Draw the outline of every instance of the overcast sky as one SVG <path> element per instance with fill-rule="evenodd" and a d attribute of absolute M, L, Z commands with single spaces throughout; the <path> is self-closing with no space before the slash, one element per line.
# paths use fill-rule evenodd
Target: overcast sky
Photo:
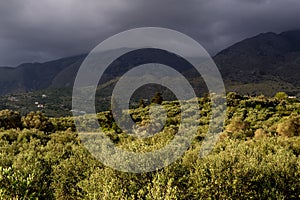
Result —
<path fill-rule="evenodd" d="M 264 32 L 272 31 L 277 33 L 287 30 L 300 29 L 300 0 L 294 0 L 0 0 L 0 66 L 15 66 L 24 62 L 38 62 L 89 52 L 100 42 L 108 37 L 125 30 L 133 28 L 152 26 L 170 28 L 186 34 L 195 39 L 207 49 L 209 53 L 213 55 L 219 51 L 242 39 Z"/>

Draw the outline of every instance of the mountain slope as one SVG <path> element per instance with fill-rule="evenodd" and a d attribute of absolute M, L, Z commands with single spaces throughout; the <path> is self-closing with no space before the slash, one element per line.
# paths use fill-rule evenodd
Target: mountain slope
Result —
<path fill-rule="evenodd" d="M 51 86 L 54 79 L 62 70 L 67 69 L 71 65 L 77 62 L 77 63 L 83 60 L 84 56 L 73 56 L 75 57 L 63 58 L 58 60 L 42 63 L 30 63 L 22 64 L 15 68 L 4 67 L 0 68 L 0 95 L 3 95 L 11 93 L 22 92 L 36 91 L 37 90 L 45 89 Z"/>
<path fill-rule="evenodd" d="M 231 46 L 222 51 L 213 57 L 223 77 L 227 91 L 233 90 L 241 93 L 255 94 L 264 93 L 267 95 L 272 95 L 278 91 L 284 91 L 292 95 L 300 95 L 300 30 L 284 32 L 280 34 L 272 33 L 263 33 L 251 38 L 246 39 Z M 29 63 L 23 64 L 15 68 L 3 67 L 0 68 L 0 96 L 13 93 L 34 91 L 51 88 L 71 88 L 81 63 L 86 55 L 76 56 L 43 63 Z M 122 56 L 111 64 L 100 82 L 102 84 L 112 80 L 112 85 L 117 78 L 133 67 L 150 62 L 160 61 L 160 63 L 171 66 L 179 71 L 184 75 L 193 83 L 197 82 L 198 76 L 194 77 L 195 71 L 191 71 L 191 66 L 183 59 L 165 51 L 158 51 L 151 49 L 136 51 L 128 53 L 126 58 Z M 200 95 L 206 90 L 202 89 L 203 84 L 195 86 Z M 106 52 L 101 56 L 105 56 L 115 52 Z M 108 87 L 112 88 L 111 84 L 106 84 L 102 88 Z M 148 54 L 146 59 L 143 57 Z"/>
<path fill-rule="evenodd" d="M 279 34 L 271 33 L 264 33 L 249 39 L 244 40 L 222 51 L 214 57 L 214 59 L 222 74 L 225 79 L 235 82 L 247 84 L 273 80 L 271 81 L 283 82 L 291 84 L 295 87 L 300 87 L 300 82 L 299 78 L 300 74 L 300 31 L 291 31 Z"/>

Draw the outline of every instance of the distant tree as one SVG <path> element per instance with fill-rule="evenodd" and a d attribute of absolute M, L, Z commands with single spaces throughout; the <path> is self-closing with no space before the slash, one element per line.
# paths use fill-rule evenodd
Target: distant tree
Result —
<path fill-rule="evenodd" d="M 22 118 L 22 124 L 24 128 L 32 129 L 30 128 L 32 128 L 47 132 L 49 132 L 53 131 L 54 127 L 52 123 L 49 121 L 48 117 L 44 115 L 45 114 L 39 111 L 38 111 L 36 112 L 31 112 Z"/>
<path fill-rule="evenodd" d="M 280 92 L 276 93 L 274 97 L 279 100 L 284 100 L 288 98 L 288 95 L 284 92 Z"/>
<path fill-rule="evenodd" d="M 231 138 L 238 139 L 243 139 L 247 137 L 252 137 L 253 135 L 253 133 L 250 128 L 250 124 L 244 120 L 240 117 L 235 117 L 235 118 L 231 120 L 230 124 L 226 126 L 226 131 Z"/>
<path fill-rule="evenodd" d="M 121 133 L 122 131 L 118 126 L 116 122 L 113 122 L 112 125 L 112 129 L 117 133 Z"/>
<path fill-rule="evenodd" d="M 138 107 L 139 106 L 141 108 L 145 108 L 146 106 L 145 101 L 142 99 L 140 99 Z"/>
<path fill-rule="evenodd" d="M 291 137 L 295 136 L 299 136 L 300 134 L 300 116 L 296 114 L 293 114 L 283 119 L 281 123 L 278 124 L 276 131 L 279 135 L 284 136 Z"/>
<path fill-rule="evenodd" d="M 7 110 L 4 110 L 0 111 L 0 128 L 8 129 L 15 128 L 20 128 L 21 126 L 21 116 L 19 112 Z"/>
<path fill-rule="evenodd" d="M 160 104 L 162 104 L 163 100 L 162 94 L 158 92 L 154 95 L 154 96 L 151 101 L 151 103 Z"/>
<path fill-rule="evenodd" d="M 230 106 L 235 106 L 239 105 L 240 100 L 244 99 L 238 94 L 234 92 L 230 92 L 228 93 L 226 99 L 227 97 L 227 105 Z"/>

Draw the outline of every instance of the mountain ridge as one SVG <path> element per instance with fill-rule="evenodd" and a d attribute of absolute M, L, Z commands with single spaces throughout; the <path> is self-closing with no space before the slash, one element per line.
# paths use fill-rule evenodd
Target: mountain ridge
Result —
<path fill-rule="evenodd" d="M 245 39 L 232 45 L 216 54 L 213 58 L 223 77 L 227 91 L 233 90 L 238 92 L 247 93 L 239 89 L 241 85 L 266 83 L 272 81 L 279 85 L 274 88 L 273 94 L 277 90 L 281 90 L 294 95 L 299 95 L 300 79 L 299 81 L 300 71 L 300 30 L 294 30 L 292 31 L 286 31 L 278 34 L 271 32 L 262 33 L 250 38 Z M 51 88 L 71 88 L 73 84 L 77 71 L 87 54 L 80 54 L 82 55 L 72 56 L 42 63 L 26 63 L 19 65 L 15 68 L 11 67 L 0 67 L 0 96 L 4 95 L 23 92 L 29 92 Z M 264 90 L 262 85 L 261 88 L 248 88 L 247 94 L 256 94 L 260 89 Z M 139 59 L 135 56 L 125 64 L 129 66 L 133 64 L 139 64 L 139 62 L 133 59 Z M 120 69 L 115 70 L 113 69 L 109 71 L 116 76 L 119 73 Z M 106 74 L 107 81 L 113 79 L 110 74 Z M 155 55 L 159 58 L 159 53 Z M 272 95 L 271 92 L 266 95 Z"/>

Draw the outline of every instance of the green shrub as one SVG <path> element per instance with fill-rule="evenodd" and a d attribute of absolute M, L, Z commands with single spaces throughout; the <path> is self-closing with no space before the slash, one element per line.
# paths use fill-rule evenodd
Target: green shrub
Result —
<path fill-rule="evenodd" d="M 278 130 L 276 130 L 279 135 L 284 136 L 290 137 L 295 136 L 300 136 L 300 116 L 296 114 L 295 114 L 288 117 L 283 118 L 282 122 L 278 124 L 277 129 Z"/>
<path fill-rule="evenodd" d="M 49 118 L 45 116 L 42 112 L 38 111 L 36 112 L 31 112 L 25 116 L 22 117 L 22 123 L 23 127 L 28 129 L 32 129 L 32 128 L 47 132 L 52 132 L 53 130 L 53 125 L 49 120 Z"/>
<path fill-rule="evenodd" d="M 296 199 L 300 198 L 300 160 L 294 154 L 283 146 L 274 138 L 266 139 L 261 140 L 241 141 L 235 141 L 229 140 L 222 143 L 213 154 L 198 161 L 194 171 L 191 175 L 192 183 L 192 187 L 189 188 L 189 192 L 199 199 L 287 199 Z"/>
<path fill-rule="evenodd" d="M 12 129 L 12 128 L 16 129 L 17 128 L 21 128 L 21 116 L 19 112 L 7 110 L 4 110 L 0 111 L 0 128 L 8 129 Z"/>
<path fill-rule="evenodd" d="M 129 135 L 118 129 L 110 111 L 98 113 L 96 119 L 88 114 L 77 118 L 68 117 L 62 118 L 48 118 L 41 112 L 30 113 L 21 119 L 17 112 L 9 111 L 1 111 L 0 120 L 3 126 L 0 130 L 0 199 L 150 199 L 189 199 L 193 200 L 206 199 L 300 199 L 300 137 L 299 133 L 300 121 L 300 103 L 296 101 L 279 100 L 275 98 L 241 96 L 233 93 L 228 95 L 229 101 L 224 130 L 220 130 L 221 136 L 208 156 L 200 158 L 199 153 L 210 123 L 211 111 L 209 98 L 199 98 L 200 119 L 189 118 L 190 122 L 199 124 L 196 137 L 189 148 L 182 157 L 172 164 L 164 168 L 153 172 L 138 174 L 120 172 L 105 166 L 94 158 L 83 145 L 75 130 L 74 120 L 83 120 L 83 130 L 88 131 L 93 129 L 97 120 L 106 134 L 118 148 L 134 152 L 149 152 L 160 149 L 169 144 L 176 134 L 181 121 L 180 106 L 178 101 L 161 103 L 167 112 L 167 122 L 163 130 L 149 138 L 138 138 L 133 135 Z M 149 106 L 128 111 L 130 115 L 137 124 L 141 126 L 150 124 Z M 91 140 L 84 145 L 95 145 L 95 141 Z M 120 165 L 128 167 L 128 162 L 120 163 Z M 185 127 L 185 131 L 191 131 L 189 127 Z M 86 135 L 91 139 L 96 135 Z M 98 149 L 96 145 L 91 147 Z"/>

